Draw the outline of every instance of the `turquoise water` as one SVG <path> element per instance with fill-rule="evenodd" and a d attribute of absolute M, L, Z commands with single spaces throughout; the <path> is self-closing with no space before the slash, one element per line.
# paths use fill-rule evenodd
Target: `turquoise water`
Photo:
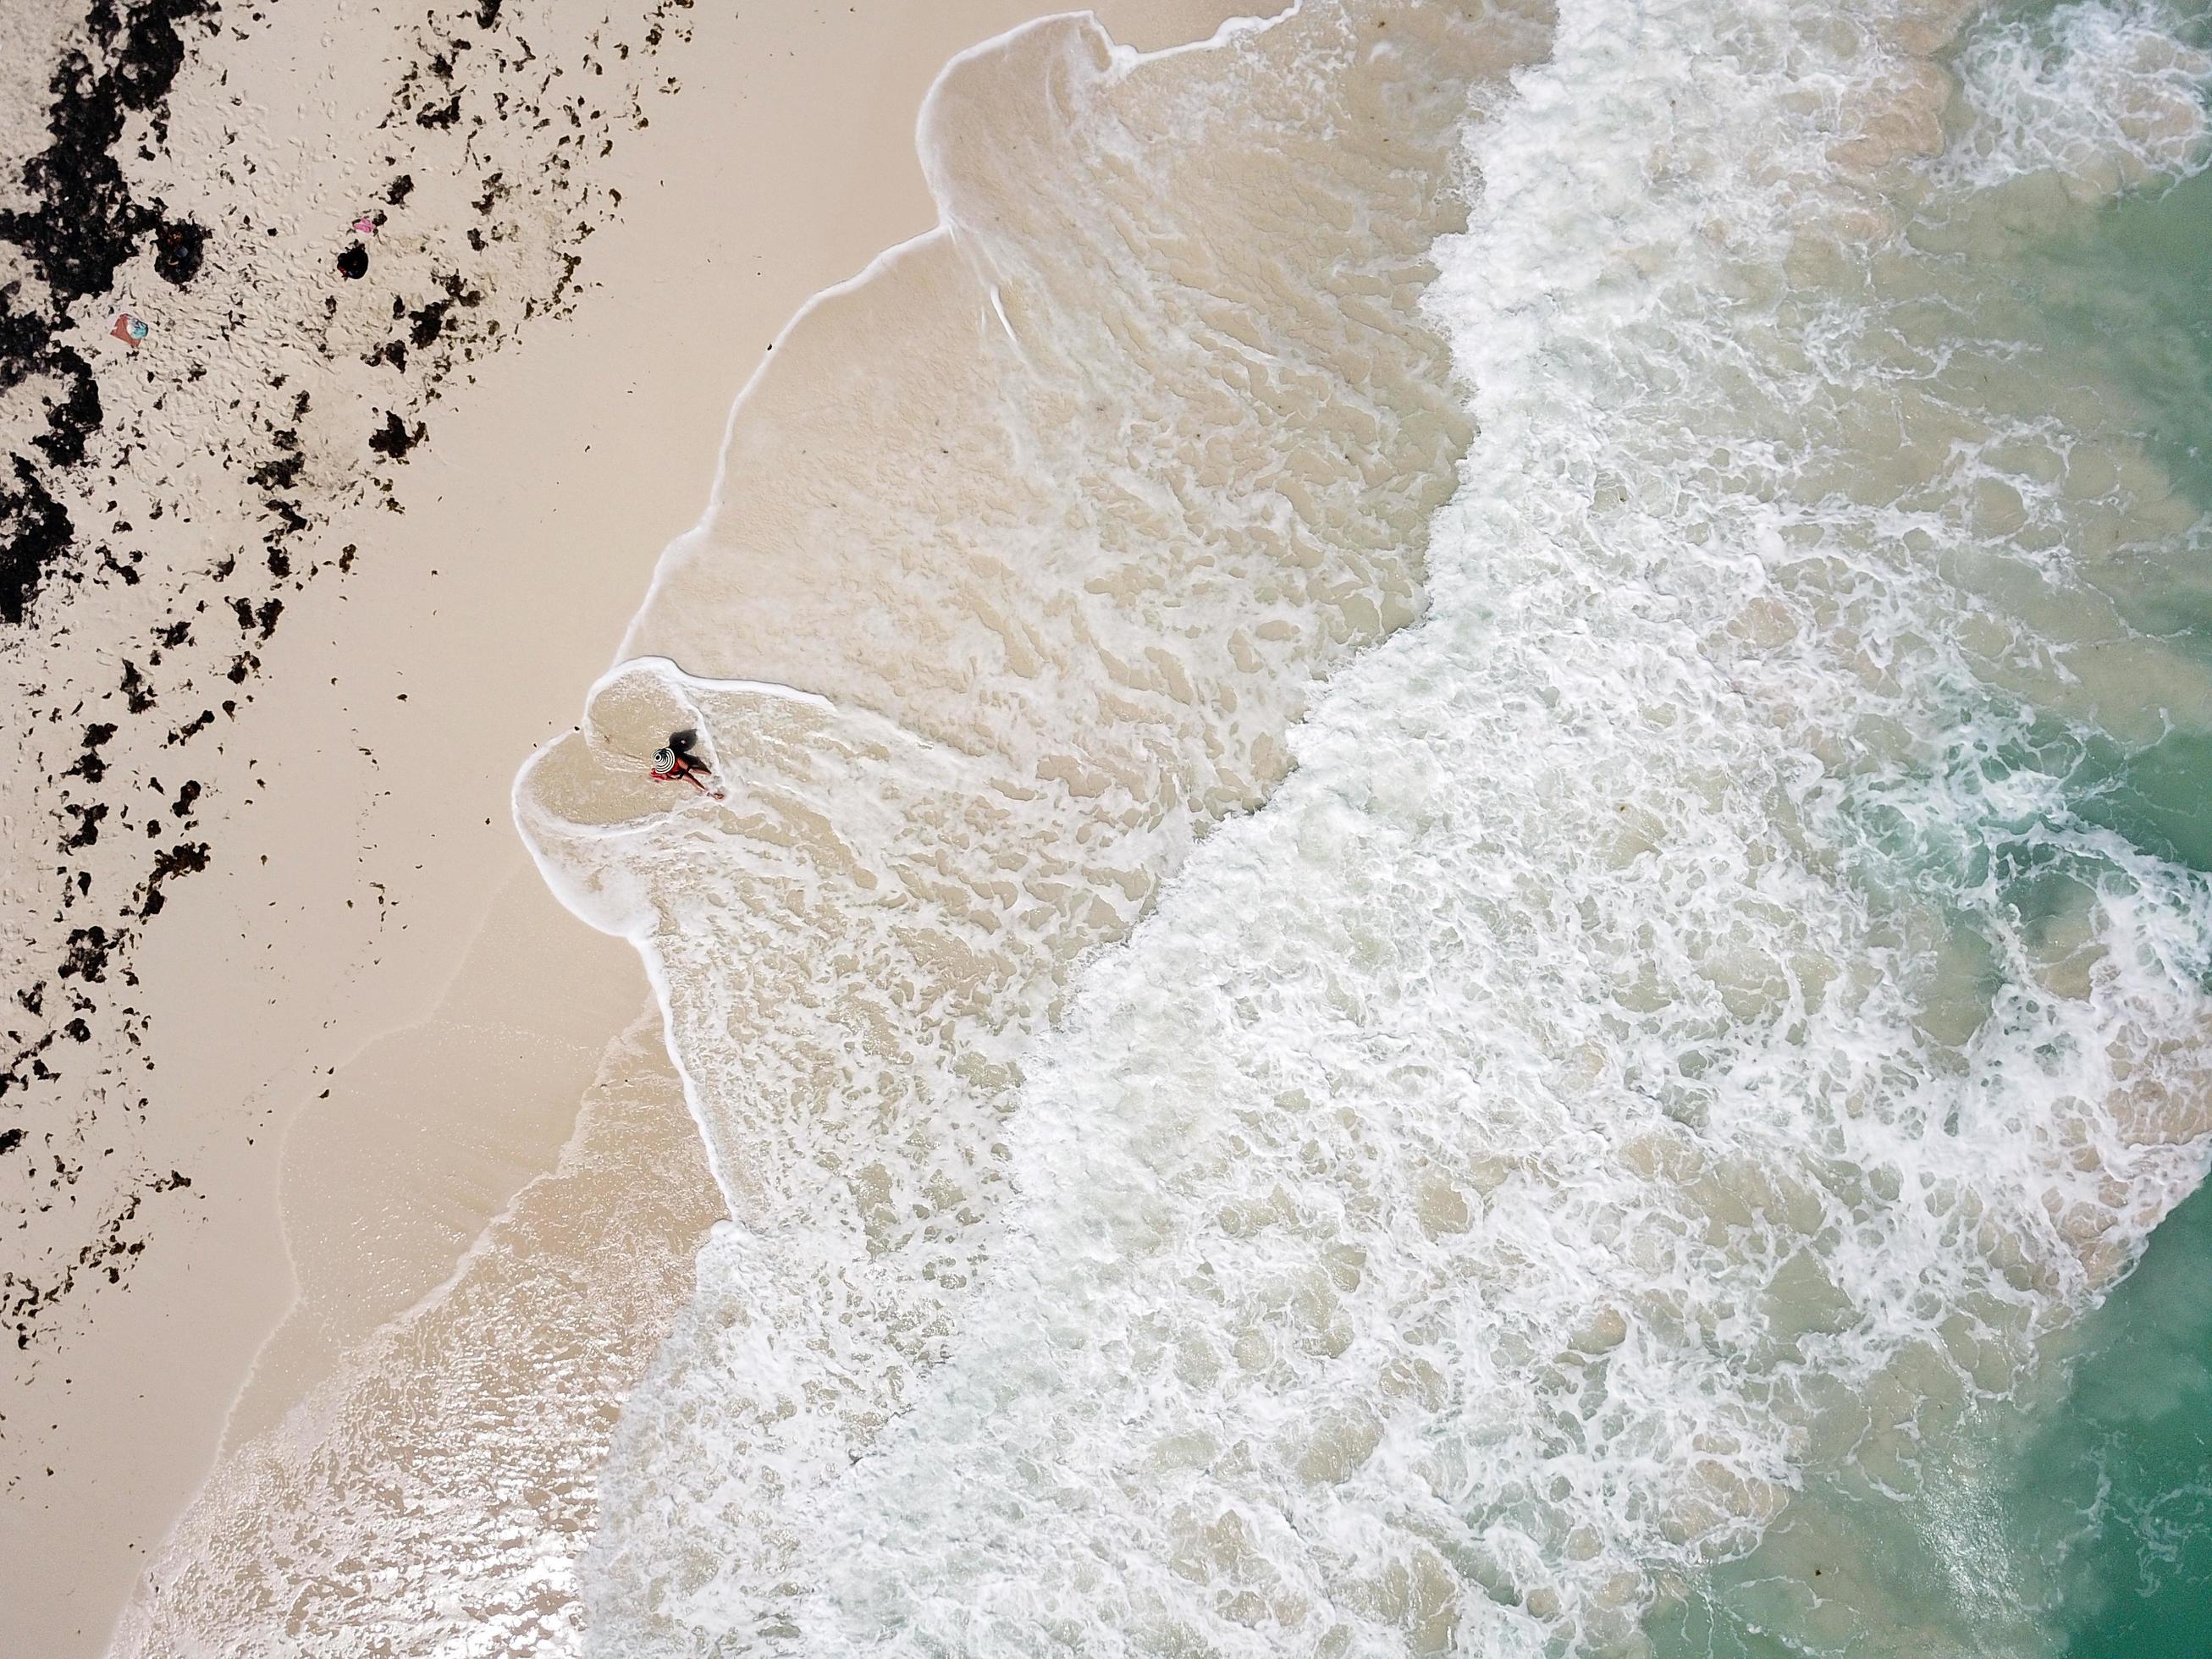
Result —
<path fill-rule="evenodd" d="M 2061 330 L 2101 347 L 2114 376 L 2141 398 L 2151 415 L 2145 434 L 2153 453 L 2197 500 L 2212 499 L 2212 173 L 2201 173 L 2167 189 L 2122 199 L 2100 215 L 2091 235 L 2043 250 L 2032 260 L 2028 275 L 2046 313 Z M 2187 620 L 2201 629 L 2207 615 L 2201 606 Z M 2200 600 L 2204 592 L 2200 575 L 2192 590 Z"/>
<path fill-rule="evenodd" d="M 2144 1659 L 2212 1653 L 2212 1188 L 2200 1188 L 2154 1232 L 2139 1267 L 2069 1338 L 2069 1358 L 2036 1390 L 2008 1405 L 1969 1414 L 1947 1441 L 1931 1444 L 1907 1492 L 1878 1492 L 1861 1478 L 1814 1486 L 1756 1552 L 1654 1613 L 1645 1626 L 1662 1655 L 1743 1659 L 1792 1654 L 1897 1651 L 1908 1638 L 1923 1653 L 2063 1654 L 2081 1659 Z M 2212 173 L 2120 198 L 2066 234 L 2023 247 L 2009 270 L 1996 273 L 2057 344 L 2083 357 L 2134 399 L 2142 445 L 2199 512 L 2212 507 Z M 2212 734 L 2185 728 L 2134 744 L 2056 717 L 2034 721 L 2026 739 L 1981 761 L 1987 775 L 2027 769 L 2062 778 L 2074 813 L 2149 854 L 2212 873 Z M 2130 622 L 2198 662 L 2212 662 L 2212 554 L 2203 527 L 2124 562 L 2108 588 Z M 2037 855 L 2014 867 L 1982 867 L 2027 918 L 2062 914 L 2071 882 L 2094 875 Z M 2187 33 L 2202 43 L 2212 14 L 2198 7 Z M 1927 860 L 1930 848 L 1898 847 L 1899 857 Z"/>
<path fill-rule="evenodd" d="M 2088 1321 L 2066 1397 L 2027 1438 L 2003 1508 L 2021 1522 L 2021 1551 L 2063 1556 L 2048 1624 L 2071 1656 L 2202 1655 L 2212 1647 L 2212 1191 L 2201 1190 L 2155 1231 L 2141 1267 Z M 2053 312 L 2066 326 L 2101 342 L 2119 377 L 2151 411 L 2148 447 L 2200 507 L 2212 502 L 2212 173 L 2199 175 L 2167 191 L 2122 202 L 2102 216 L 2089 242 L 2053 254 L 2051 269 L 2079 280 Z M 2179 731 L 2110 767 L 2084 811 L 2148 850 L 2212 871 L 2212 736 Z M 2184 549 L 2139 619 L 2201 656 L 2212 657 L 2212 612 L 2201 544 Z"/>
<path fill-rule="evenodd" d="M 2212 1190 L 2201 1189 L 2156 1231 L 2136 1273 L 2088 1320 L 2065 1395 L 2024 1440 L 2003 1508 L 2017 1526 L 2016 1549 L 2060 1561 L 2045 1625 L 2066 1654 L 2083 1656 L 2202 1655 L 2212 1647 Z M 2062 328 L 2100 346 L 2115 375 L 2147 410 L 2146 446 L 2200 508 L 2212 503 L 2212 173 L 2122 201 L 2100 216 L 2091 238 L 2050 251 L 2041 263 L 2049 313 Z M 2212 736 L 2179 730 L 2130 755 L 2106 754 L 2089 771 L 2083 813 L 2156 854 L 2212 872 Z M 2212 593 L 2201 535 L 2155 572 L 2133 617 L 2200 659 L 2212 659 Z M 2200 6 L 2191 18 L 2201 40 L 2212 15 Z"/>
<path fill-rule="evenodd" d="M 2193 1659 L 2212 1649 L 2212 1190 L 2200 1190 L 2159 1229 L 2140 1267 L 2087 1323 L 2069 1378 L 2036 1409 L 1980 1424 L 1961 1437 L 1917 1501 L 1901 1507 L 1865 1489 L 1814 1494 L 1852 1513 L 1827 1552 L 1813 1552 L 1814 1572 L 1839 1586 L 1826 1621 L 1811 1608 L 1823 1585 L 1803 1570 L 1787 1523 L 1753 1557 L 1722 1571 L 1696 1596 L 1653 1619 L 1650 1628 L 1662 1654 L 1771 1659 L 1787 1654 L 1893 1651 L 1889 1642 L 1865 1630 L 1852 1602 L 1875 1585 L 1871 1601 L 1920 1607 L 1927 1653 L 2063 1653 L 2073 1659 Z M 1818 1565 L 1823 1556 L 1855 1559 L 1848 1569 Z"/>
<path fill-rule="evenodd" d="M 1455 104 L 1408 46 L 1446 9 L 1392 0 L 1150 63 L 1073 52 L 1056 59 L 1053 124 L 1082 137 L 1070 186 L 963 142 L 931 162 L 960 207 L 963 161 L 987 154 L 994 190 L 951 217 L 981 253 L 951 295 L 985 326 L 959 416 L 1015 434 L 1006 476 L 938 527 L 988 592 L 911 564 L 904 484 L 879 550 L 974 660 L 887 669 L 871 633 L 849 684 L 743 635 L 770 550 L 744 526 L 782 478 L 733 444 L 729 529 L 679 546 L 580 738 L 547 751 L 519 792 L 538 858 L 579 910 L 647 951 L 697 1116 L 736 1175 L 693 1302 L 623 1418 L 586 1583 L 596 1652 L 640 1655 L 1615 1656 L 2138 1653 L 2201 1628 L 2199 1397 L 2209 1388 L 2201 1206 L 2144 1241 L 2203 1176 L 2212 1025 L 2212 591 L 2201 574 L 2207 476 L 2206 58 L 2172 11 L 2111 0 L 1978 15 L 1942 70 L 1925 14 L 1814 0 L 1560 0 L 1545 51 Z M 1420 617 L 1335 666 L 1280 739 L 1249 711 L 1294 708 L 1259 643 L 1297 641 L 1309 586 L 1245 538 L 1393 474 L 1379 441 L 1434 456 L 1420 398 L 1338 428 L 1376 380 L 1366 331 L 1317 359 L 1316 319 L 1375 327 L 1352 256 L 1394 223 L 1372 191 L 1436 114 L 1480 192 L 1403 239 L 1426 256 L 1395 291 L 1450 352 L 1455 487 L 1319 519 L 1298 569 L 1419 548 Z M 755 805 L 648 812 L 621 759 L 671 726 L 696 726 Z M 1260 803 L 1182 835 L 1179 801 L 1250 799 L 1201 784 L 1238 745 L 1292 763 Z M 1121 189 L 1141 191 L 1097 255 L 1162 252 L 1115 289 L 1065 249 Z M 1231 199 L 1188 219 L 1194 178 L 1151 166 L 1249 137 Z M 1181 307 L 1231 269 L 1230 207 L 1261 209 L 1233 268 L 1266 273 L 1244 309 Z M 1004 700 L 1003 642 L 1018 637 L 1058 691 Z M 1093 397 L 1109 334 L 1133 347 L 1120 406 Z M 931 418 L 907 471 L 935 479 L 958 420 Z M 1317 181 L 1358 160 L 1339 212 L 1314 213 Z M 1096 334 L 1063 291 L 1127 301 Z M 1198 77 L 1157 109 L 1136 94 L 1167 74 Z"/>
<path fill-rule="evenodd" d="M 2212 1191 L 2200 1190 L 2157 1231 L 2142 1266 L 2094 1317 L 2070 1393 L 2027 1446 L 2010 1499 L 2033 1523 L 2021 1543 L 2068 1552 L 2051 1621 L 2072 1656 L 2202 1656 L 2212 1644 Z"/>
<path fill-rule="evenodd" d="M 2099 216 L 2091 235 L 2039 251 L 2028 264 L 2027 281 L 2057 331 L 2095 349 L 2112 378 L 2141 401 L 2145 447 L 2199 508 L 2212 503 L 2212 172 L 2163 190 L 2124 198 Z M 2212 775 L 2212 735 L 2178 730 L 2130 755 L 2110 748 L 2087 757 L 2082 812 L 2148 850 L 2201 870 L 2212 870 L 2212 814 L 2204 803 Z M 2200 532 L 2190 545 L 2166 550 L 2125 605 L 2131 620 L 2198 659 L 2212 662 L 2212 565 Z M 2198 8 L 2198 33 L 2212 27 L 2212 14 Z"/>

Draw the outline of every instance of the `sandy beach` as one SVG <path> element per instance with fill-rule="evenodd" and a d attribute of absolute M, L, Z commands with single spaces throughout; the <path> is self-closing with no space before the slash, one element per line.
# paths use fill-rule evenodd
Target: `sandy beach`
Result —
<path fill-rule="evenodd" d="M 2012 1654 L 2131 1659 L 2204 1622 L 2212 1261 L 2212 58 L 2201 7 L 1914 0 L 1314 0 L 1255 17 L 1231 0 L 1139 0 L 1042 16 L 1036 1 L 27 0 L 0 9 L 0 665 L 14 707 L 0 781 L 0 1653 L 67 1659 L 708 1659 L 846 1656 Z"/>
<path fill-rule="evenodd" d="M 94 1091 L 46 1066 L 15 1163 L 143 1170 L 147 1187 L 22 1184 L 30 1256 L 9 1267 L 16 1334 L 0 1413 L 0 1598 L 22 1652 L 94 1654 L 165 1533 L 208 1475 L 313 1443 L 313 1422 L 277 1432 L 302 1397 L 360 1399 L 380 1328 L 450 1284 L 528 1304 L 539 1261 L 589 1257 L 582 1218 L 643 1204 L 657 1217 L 622 1255 L 639 1289 L 591 1386 L 618 1400 L 688 1283 L 688 1256 L 716 1206 L 649 1028 L 624 1036 L 647 1000 L 633 952 L 574 921 L 544 890 L 507 818 L 514 765 L 553 735 L 613 653 L 663 546 L 701 513 L 732 397 L 802 301 L 933 220 L 911 137 L 921 94 L 948 56 L 1033 14 L 990 1 L 750 12 L 667 5 L 590 26 L 488 5 L 471 59 L 343 0 L 285 9 L 235 39 L 186 21 L 159 171 L 163 201 L 215 222 L 208 276 L 77 301 L 82 336 L 100 335 L 118 303 L 148 313 L 149 340 L 96 346 L 111 436 L 144 414 L 137 468 L 95 434 L 83 465 L 141 490 L 133 579 L 112 594 L 50 583 L 29 615 L 47 633 L 14 659 L 68 744 L 89 718 L 118 729 L 84 751 L 130 793 L 76 850 L 88 894 L 131 893 L 130 942 L 98 982 L 129 989 L 120 1012 L 75 1046 L 112 1059 Z M 225 203 L 251 202 L 254 234 L 297 257 L 223 291 L 262 294 L 272 336 L 295 313 L 355 328 L 257 489 L 240 495 L 221 446 L 261 442 L 305 380 L 275 344 L 253 346 L 258 431 L 219 408 L 164 426 L 165 349 L 210 350 L 235 325 L 185 303 L 224 281 Z M 576 114 L 592 144 L 550 157 L 495 123 L 471 135 L 465 161 L 404 147 L 443 141 L 438 100 L 406 102 L 416 83 L 471 101 L 507 81 L 530 34 L 536 96 L 555 108 L 546 64 L 621 89 Z M 486 1227 L 553 1170 L 588 1094 L 626 1088 L 671 1152 L 644 1169 L 571 1144 L 559 1249 L 481 1246 Z M 557 167 L 563 193 L 469 273 L 441 263 L 525 167 Z M 26 920 L 48 902 L 27 826 L 55 814 L 37 792 L 74 749 L 21 757 L 9 896 Z M 155 592 L 239 656 L 173 684 L 143 647 Z M 1101 8 L 1115 38 L 1150 46 L 1206 34 L 1230 7 L 1160 3 Z M 252 1577 L 258 1496 L 218 1480 L 203 1510 L 243 1582 Z M 301 453 L 332 482 L 274 545 L 256 497 L 288 486 L 282 459 Z M 239 544 L 270 568 L 283 620 L 199 574 Z M 346 408 L 372 436 L 398 431 L 349 483 L 324 412 Z M 37 148 L 40 88 L 9 82 L 8 155 Z M 173 829 L 199 850 L 151 879 L 129 859 Z M 368 332 L 386 282 L 400 344 L 424 339 L 404 371 Z M 12 930 L 27 988 L 39 973 L 40 927 Z M 512 302 L 505 327 L 469 338 L 458 319 Z M 112 717 L 139 677 L 155 691 L 145 720 Z M 395 99 L 414 118 L 380 141 L 376 119 Z M 106 387 L 139 369 L 144 410 Z M 565 202 L 584 239 L 543 232 Z M 357 245 L 368 263 L 358 279 L 332 263 Z M 204 700 L 226 710 L 180 740 Z M 565 1630 L 559 1596 L 532 1616 Z M 159 453 L 168 495 L 144 479 Z"/>

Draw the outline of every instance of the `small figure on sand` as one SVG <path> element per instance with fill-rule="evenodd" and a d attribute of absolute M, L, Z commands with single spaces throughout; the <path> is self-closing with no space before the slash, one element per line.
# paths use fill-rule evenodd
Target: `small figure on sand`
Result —
<path fill-rule="evenodd" d="M 698 737 L 695 729 L 685 729 L 671 733 L 666 745 L 655 751 L 651 775 L 655 781 L 687 781 L 706 795 L 722 799 L 724 792 L 702 780 L 712 778 L 711 769 L 693 752 Z"/>

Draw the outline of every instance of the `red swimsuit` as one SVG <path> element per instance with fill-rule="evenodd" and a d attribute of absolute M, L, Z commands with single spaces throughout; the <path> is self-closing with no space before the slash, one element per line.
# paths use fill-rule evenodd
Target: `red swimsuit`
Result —
<path fill-rule="evenodd" d="M 712 794 L 713 791 L 701 781 L 698 773 L 707 769 L 696 762 L 687 761 L 684 757 L 677 757 L 667 769 L 654 769 L 650 775 L 655 781 L 672 781 L 681 779 L 690 782 L 703 793 Z"/>

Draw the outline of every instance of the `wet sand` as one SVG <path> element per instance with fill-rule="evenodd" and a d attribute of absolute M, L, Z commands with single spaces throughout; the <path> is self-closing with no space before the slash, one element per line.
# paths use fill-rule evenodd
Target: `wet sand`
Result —
<path fill-rule="evenodd" d="M 363 1338 L 446 1281 L 486 1224 L 554 1162 L 613 1037 L 639 1010 L 645 988 L 629 950 L 575 924 L 544 892 L 507 822 L 512 769 L 611 656 L 660 548 L 702 508 L 730 398 L 800 301 L 933 221 L 912 142 L 913 112 L 946 56 L 1034 13 L 1020 3 L 876 4 L 770 20 L 698 15 L 660 66 L 682 83 L 609 154 L 578 163 L 621 203 L 592 237 L 569 314 L 541 315 L 453 374 L 393 496 L 374 491 L 291 543 L 294 561 L 335 565 L 353 547 L 344 586 L 309 589 L 255 657 L 259 697 L 222 725 L 221 757 L 199 768 L 221 805 L 197 821 L 215 856 L 171 894 L 134 957 L 141 1043 L 161 1092 L 134 1130 L 139 1161 L 191 1173 L 112 1292 L 88 1296 L 9 1380 L 0 1487 L 0 1598 L 27 1652 L 96 1653 L 142 1565 L 217 1456 L 267 1431 L 305 1392 L 356 1363 Z M 1150 46 L 1206 33 L 1231 7 L 1158 3 L 1106 9 L 1115 38 Z M 693 1169 L 671 1170 L 665 1267 L 683 1268 L 685 1229 L 711 1213 L 711 1194 Z M 304 53 L 326 20 L 301 9 L 277 21 Z M 283 52 L 263 43 L 257 89 L 281 88 Z M 651 1347 L 649 1324 L 628 1334 L 629 1375 Z"/>

